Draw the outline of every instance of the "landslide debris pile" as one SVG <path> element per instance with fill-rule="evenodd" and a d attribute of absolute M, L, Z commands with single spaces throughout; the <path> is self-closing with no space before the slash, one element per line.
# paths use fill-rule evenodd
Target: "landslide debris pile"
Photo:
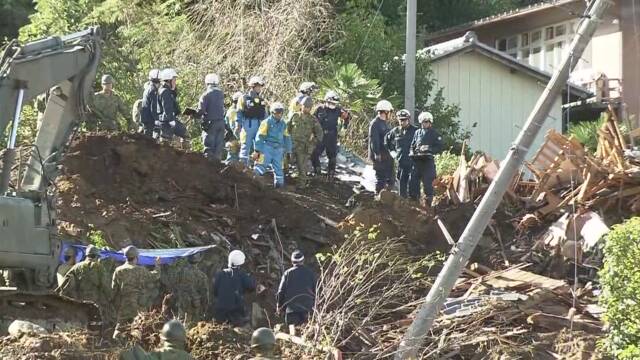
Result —
<path fill-rule="evenodd" d="M 314 212 L 258 181 L 241 169 L 208 162 L 200 154 L 181 152 L 171 147 L 158 145 L 151 140 L 137 136 L 120 136 L 86 135 L 74 141 L 62 163 L 62 174 L 58 179 L 58 209 L 61 233 L 72 238 L 84 239 L 93 231 L 101 231 L 107 244 L 117 249 L 130 243 L 144 247 L 191 246 L 229 241 L 234 246 L 242 245 L 242 239 L 254 233 L 259 225 L 270 224 L 274 218 L 282 237 L 298 240 L 303 232 L 322 230 L 322 221 Z"/>

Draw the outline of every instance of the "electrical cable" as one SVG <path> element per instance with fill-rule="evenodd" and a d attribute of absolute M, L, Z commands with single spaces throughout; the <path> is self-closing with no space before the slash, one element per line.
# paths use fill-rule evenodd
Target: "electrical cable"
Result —
<path fill-rule="evenodd" d="M 382 7 L 384 3 L 384 0 L 382 0 L 379 5 L 373 19 L 368 25 L 368 29 L 364 39 L 361 44 L 354 62 L 356 65 L 360 55 L 360 54 L 366 43 L 371 30 L 373 24 L 377 18 L 380 13 Z"/>

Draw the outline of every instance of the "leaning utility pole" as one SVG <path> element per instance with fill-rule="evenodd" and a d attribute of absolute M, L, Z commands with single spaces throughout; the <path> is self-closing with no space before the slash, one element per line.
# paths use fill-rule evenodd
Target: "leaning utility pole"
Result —
<path fill-rule="evenodd" d="M 406 38 L 405 71 L 405 107 L 410 113 L 413 121 L 415 110 L 415 79 L 416 57 L 416 27 L 417 5 L 417 0 L 407 0 L 407 9 Z"/>
<path fill-rule="evenodd" d="M 450 256 L 436 279 L 416 317 L 404 336 L 395 359 L 417 359 L 417 353 L 427 333 L 438 314 L 441 307 L 452 289 L 462 270 L 468 261 L 508 187 L 524 160 L 532 144 L 549 114 L 550 109 L 567 82 L 571 71 L 580 58 L 591 39 L 605 11 L 611 4 L 610 0 L 596 0 L 590 4 L 588 13 L 582 22 L 560 66 L 556 71 L 542 94 L 519 135 L 509 151 L 498 172 L 456 245 L 452 249 Z"/>

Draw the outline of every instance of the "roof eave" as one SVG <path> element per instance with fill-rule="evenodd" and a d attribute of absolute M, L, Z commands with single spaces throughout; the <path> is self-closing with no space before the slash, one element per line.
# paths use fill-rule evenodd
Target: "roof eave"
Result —
<path fill-rule="evenodd" d="M 543 82 L 548 83 L 553 75 L 529 65 L 521 62 L 508 55 L 477 41 L 473 41 L 465 44 L 465 45 L 437 55 L 430 58 L 432 62 L 439 61 L 443 59 L 454 55 L 476 51 L 515 70 L 523 72 Z M 587 98 L 593 95 L 590 91 L 576 84 L 569 83 L 572 94 L 573 94 L 581 98 Z"/>

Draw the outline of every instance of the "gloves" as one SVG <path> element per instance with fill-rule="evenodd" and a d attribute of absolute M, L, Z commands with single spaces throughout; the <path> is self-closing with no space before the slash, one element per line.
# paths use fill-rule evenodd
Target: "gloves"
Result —
<path fill-rule="evenodd" d="M 176 123 L 176 121 L 170 121 L 169 124 L 171 127 L 175 127 Z"/>
<path fill-rule="evenodd" d="M 256 151 L 254 152 L 253 153 L 251 157 L 253 161 L 258 161 L 260 157 L 260 153 Z"/>
<path fill-rule="evenodd" d="M 428 145 L 420 145 L 419 147 L 419 151 L 422 152 L 428 152 L 430 148 L 430 146 Z"/>
<path fill-rule="evenodd" d="M 201 127 L 202 131 L 207 132 L 209 130 L 210 126 L 211 125 L 209 121 L 207 121 L 203 120 L 200 125 L 201 125 Z"/>

